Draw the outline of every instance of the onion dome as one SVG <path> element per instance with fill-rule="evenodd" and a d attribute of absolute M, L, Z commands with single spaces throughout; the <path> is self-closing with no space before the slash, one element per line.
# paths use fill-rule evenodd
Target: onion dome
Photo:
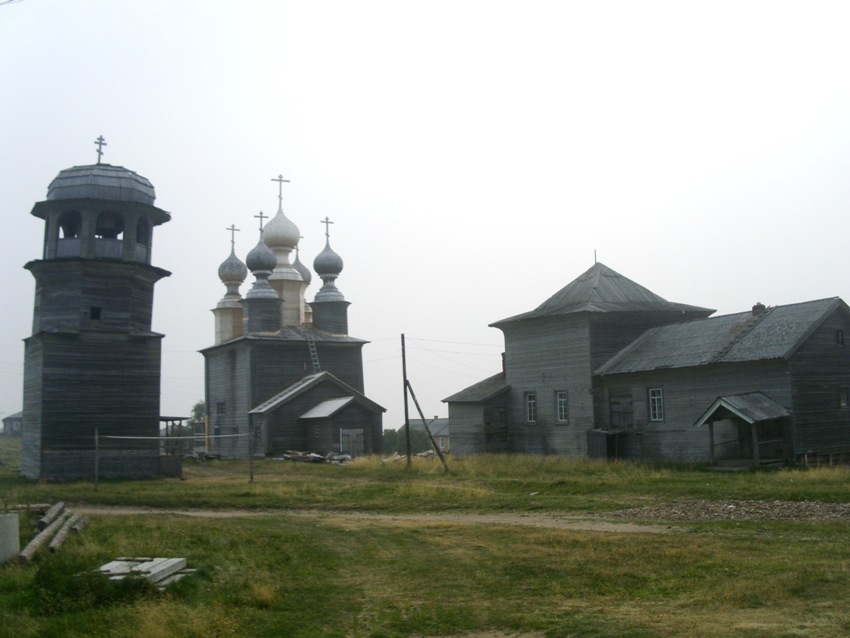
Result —
<path fill-rule="evenodd" d="M 315 302 L 332 301 L 344 301 L 344 295 L 336 288 L 335 281 L 343 268 L 343 262 L 341 257 L 330 248 L 328 238 L 325 249 L 314 259 L 314 269 L 321 278 L 323 282 L 323 286 L 316 295 Z"/>
<path fill-rule="evenodd" d="M 220 279 L 227 287 L 227 296 L 238 295 L 238 291 L 239 285 L 243 283 L 247 276 L 248 270 L 246 266 L 235 254 L 235 250 L 232 248 L 230 256 L 219 266 L 218 275 Z"/>
<path fill-rule="evenodd" d="M 315 259 L 313 265 L 315 272 L 324 279 L 326 276 L 333 275 L 334 278 L 340 274 L 343 268 L 343 261 L 341 257 L 331 249 L 328 238 L 324 249 Z"/>
<path fill-rule="evenodd" d="M 258 243 L 248 254 L 246 258 L 246 265 L 253 273 L 262 272 L 270 272 L 275 268 L 276 260 L 274 252 L 266 245 L 263 235 L 263 231 L 261 231 L 260 239 Z"/>
<path fill-rule="evenodd" d="M 149 180 L 126 168 L 107 164 L 95 164 L 97 165 L 77 166 L 61 171 L 48 187 L 46 200 L 85 199 L 94 199 L 115 201 L 136 202 L 152 206 L 155 200 L 155 189 Z"/>
<path fill-rule="evenodd" d="M 302 280 L 308 285 L 310 284 L 312 279 L 312 275 L 310 271 L 300 260 L 299 251 L 296 245 L 296 257 L 293 266 L 297 272 L 301 275 Z"/>
<path fill-rule="evenodd" d="M 286 217 L 280 205 L 277 213 L 264 228 L 264 240 L 267 246 L 273 250 L 280 248 L 288 249 L 287 253 L 297 246 L 300 239 L 300 232 L 296 225 Z"/>

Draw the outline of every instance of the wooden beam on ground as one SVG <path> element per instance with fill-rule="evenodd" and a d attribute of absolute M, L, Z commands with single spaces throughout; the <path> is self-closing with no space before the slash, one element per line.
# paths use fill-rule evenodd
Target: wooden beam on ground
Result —
<path fill-rule="evenodd" d="M 60 528 L 64 521 L 66 515 L 61 515 L 47 527 L 38 534 L 18 555 L 21 562 L 29 562 L 41 546 L 51 538 L 56 531 Z"/>
<path fill-rule="evenodd" d="M 81 516 L 77 521 L 71 528 L 71 532 L 76 533 L 80 533 L 89 522 L 89 516 Z"/>
<path fill-rule="evenodd" d="M 56 552 L 65 540 L 72 527 L 73 527 L 83 515 L 77 514 L 73 514 L 66 520 L 49 544 L 48 549 L 52 552 Z"/>
<path fill-rule="evenodd" d="M 52 522 L 64 512 L 65 506 L 63 502 L 58 502 L 48 509 L 48 510 L 38 522 L 38 529 L 43 530 L 49 526 Z"/>

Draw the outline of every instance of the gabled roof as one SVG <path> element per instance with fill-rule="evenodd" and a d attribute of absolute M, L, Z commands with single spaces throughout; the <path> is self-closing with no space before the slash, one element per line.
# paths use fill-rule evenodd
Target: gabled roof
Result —
<path fill-rule="evenodd" d="M 725 419 L 734 416 L 742 419 L 749 424 L 786 417 L 791 414 L 785 407 L 769 398 L 761 392 L 749 393 L 719 397 L 697 421 L 694 425 L 698 427 L 708 422 Z"/>
<path fill-rule="evenodd" d="M 670 302 L 601 263 L 595 263 L 591 268 L 563 288 L 532 311 L 498 321 L 489 325 L 497 327 L 502 324 L 523 320 L 580 313 L 647 312 L 685 313 L 697 317 L 707 316 L 714 312 L 710 309 Z"/>
<path fill-rule="evenodd" d="M 322 383 L 329 382 L 336 385 L 342 393 L 352 398 L 369 410 L 385 412 L 385 408 L 372 401 L 352 387 L 342 381 L 329 372 L 324 371 L 306 376 L 276 395 L 252 409 L 248 414 L 265 414 L 273 411 L 282 405 Z"/>
<path fill-rule="evenodd" d="M 486 401 L 500 394 L 509 390 L 509 386 L 505 382 L 505 377 L 501 372 L 470 386 L 442 400 L 444 403 L 455 402 L 481 402 Z"/>
<path fill-rule="evenodd" d="M 450 432 L 449 427 L 449 419 L 436 417 L 431 419 L 426 419 L 427 426 L 432 436 L 449 436 Z M 420 417 L 410 418 L 409 421 L 411 431 L 426 431 L 422 421 Z M 399 432 L 405 427 L 403 423 L 399 428 Z"/>
<path fill-rule="evenodd" d="M 667 368 L 682 368 L 718 363 L 728 363 L 788 358 L 832 312 L 839 308 L 850 311 L 839 297 L 768 308 L 759 313 L 747 312 L 658 327 L 649 330 L 599 368 L 595 373 L 602 375 L 637 372 Z"/>

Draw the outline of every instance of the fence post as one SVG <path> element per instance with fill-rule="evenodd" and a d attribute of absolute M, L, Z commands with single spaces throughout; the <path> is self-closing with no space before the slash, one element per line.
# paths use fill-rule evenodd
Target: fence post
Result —
<path fill-rule="evenodd" d="M 253 438 L 252 425 L 253 420 L 249 414 L 248 427 L 248 442 L 249 464 L 249 483 L 253 483 L 254 481 L 253 451 Z"/>
<path fill-rule="evenodd" d="M 95 431 L 95 439 L 94 462 L 94 485 L 95 491 L 98 491 L 99 475 L 99 438 L 98 429 L 96 426 Z"/>

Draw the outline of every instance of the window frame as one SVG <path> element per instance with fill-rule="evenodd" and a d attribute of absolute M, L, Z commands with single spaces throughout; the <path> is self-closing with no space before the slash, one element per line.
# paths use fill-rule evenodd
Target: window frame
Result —
<path fill-rule="evenodd" d="M 665 418 L 663 386 L 647 387 L 647 404 L 648 420 L 653 423 L 664 422 Z"/>
<path fill-rule="evenodd" d="M 838 391 L 838 399 L 839 407 L 843 409 L 850 408 L 850 387 L 846 386 L 839 386 Z"/>
<path fill-rule="evenodd" d="M 560 424 L 569 424 L 569 399 L 567 390 L 555 390 L 555 412 L 556 422 Z"/>
<path fill-rule="evenodd" d="M 530 423 L 537 423 L 537 418 L 538 407 L 537 402 L 537 393 L 533 391 L 524 392 L 524 410 L 525 422 Z"/>

